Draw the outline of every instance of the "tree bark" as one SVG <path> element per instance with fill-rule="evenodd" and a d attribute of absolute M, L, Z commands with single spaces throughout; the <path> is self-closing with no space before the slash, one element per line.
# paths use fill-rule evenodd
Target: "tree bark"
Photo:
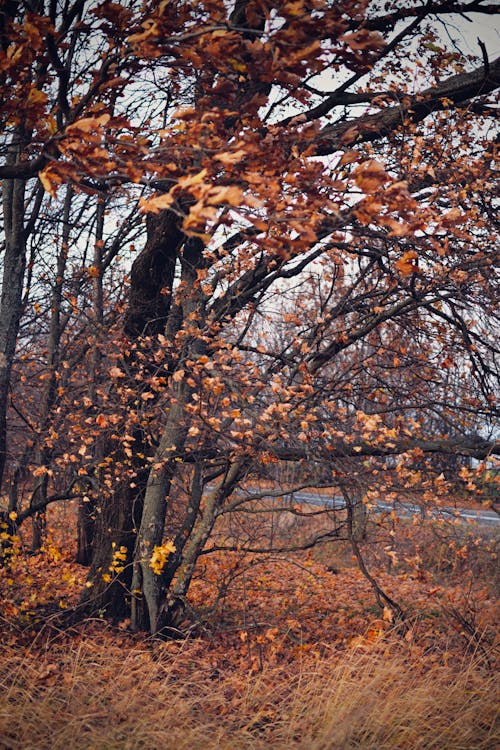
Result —
<path fill-rule="evenodd" d="M 327 155 L 355 143 L 377 141 L 395 131 L 406 120 L 413 123 L 420 122 L 433 112 L 447 109 L 479 95 L 486 95 L 496 90 L 500 84 L 500 56 L 487 66 L 482 66 L 468 73 L 462 73 L 451 77 L 423 91 L 411 98 L 408 104 L 385 108 L 381 112 L 371 115 L 366 115 L 347 121 L 323 127 L 316 137 L 316 155 Z"/>
<path fill-rule="evenodd" d="M 157 625 L 161 591 L 161 578 L 150 568 L 150 560 L 155 547 L 161 545 L 163 538 L 167 501 L 176 468 L 175 463 L 167 457 L 172 451 L 176 453 L 182 446 L 186 432 L 184 422 L 185 386 L 182 382 L 178 387 L 173 389 L 172 398 L 173 402 L 170 408 L 167 423 L 160 443 L 154 457 L 153 466 L 147 482 L 141 523 L 134 558 L 134 574 L 132 584 L 133 597 L 132 604 L 132 628 L 136 630 L 149 629 L 154 633 L 157 629 Z"/>
<path fill-rule="evenodd" d="M 155 547 L 161 545 L 163 538 L 167 501 L 177 464 L 169 456 L 183 450 L 188 429 L 185 408 L 193 389 L 182 376 L 178 382 L 174 377 L 171 389 L 171 402 L 162 437 L 154 458 L 145 493 L 143 515 L 138 537 L 134 565 L 132 617 L 132 627 L 137 630 L 148 627 L 152 633 L 158 632 L 160 607 L 163 592 L 162 579 L 150 566 L 151 557 Z M 181 281 L 178 291 L 178 305 L 182 314 L 180 319 L 173 304 L 173 312 L 179 325 L 183 320 L 197 327 L 200 332 L 204 324 L 205 312 L 204 296 L 200 288 L 196 286 L 197 271 L 204 263 L 202 243 L 195 238 L 187 240 L 183 251 Z M 180 357 L 181 364 L 185 359 L 197 359 L 206 349 L 201 336 L 192 335 Z"/>
<path fill-rule="evenodd" d="M 163 581 L 160 591 L 160 598 L 157 614 L 156 626 L 152 633 L 158 633 L 178 628 L 184 615 L 186 598 L 199 557 L 213 529 L 217 516 L 218 511 L 225 499 L 231 494 L 241 477 L 244 466 L 244 460 L 239 460 L 229 465 L 224 478 L 218 487 L 211 492 L 207 498 L 202 512 L 199 517 L 186 544 L 175 573 L 175 581 L 172 589 L 169 593 L 167 586 L 171 583 L 171 573 L 168 581 Z"/>
<path fill-rule="evenodd" d="M 136 533 L 141 517 L 143 499 L 141 486 L 145 480 L 144 476 L 138 476 L 136 482 L 138 487 L 132 488 L 129 481 L 124 480 L 114 490 L 110 498 L 103 499 L 97 507 L 94 537 L 92 548 L 93 552 L 91 566 L 78 611 L 79 616 L 100 615 L 117 621 L 128 616 L 130 609 L 130 595 L 132 579 L 132 568 L 131 564 L 135 547 Z M 122 547 L 126 547 L 126 559 L 123 571 L 117 574 L 111 570 L 114 551 Z"/>
<path fill-rule="evenodd" d="M 164 211 L 157 215 L 148 215 L 146 220 L 147 238 L 146 245 L 133 263 L 131 271 L 131 280 L 128 303 L 124 323 L 125 333 L 133 339 L 143 336 L 148 336 L 160 333 L 164 330 L 171 303 L 171 296 L 178 250 L 185 238 L 178 226 L 178 217 L 170 211 Z"/>
<path fill-rule="evenodd" d="M 96 212 L 96 229 L 93 264 L 94 272 L 92 277 L 93 337 L 89 377 L 90 382 L 89 391 L 89 397 L 92 403 L 91 408 L 94 413 L 98 405 L 97 384 L 102 356 L 100 346 L 104 316 L 103 297 L 103 262 L 102 264 L 105 209 L 105 201 L 99 197 Z M 79 500 L 78 507 L 77 532 L 77 550 L 76 561 L 83 566 L 91 563 L 97 499 L 94 492 Z M 101 463 L 103 456 L 103 448 L 101 436 L 97 436 L 94 454 L 94 461 L 97 467 Z"/>
<path fill-rule="evenodd" d="M 38 444 L 36 450 L 35 462 L 37 466 L 46 466 L 51 462 L 52 449 L 48 448 L 44 444 L 51 417 L 52 409 L 56 400 L 58 371 L 60 360 L 61 332 L 61 306 L 70 237 L 70 213 L 74 192 L 72 188 L 68 187 L 66 193 L 63 210 L 63 228 L 60 247 L 55 270 L 55 280 L 52 288 L 51 299 L 51 314 L 46 357 L 47 375 L 41 401 L 41 410 L 38 429 Z M 32 516 L 32 550 L 36 551 L 42 546 L 45 533 L 46 521 L 45 509 Z M 46 473 L 40 480 L 36 480 L 32 497 L 32 502 L 43 503 L 48 494 L 48 477 Z"/>
<path fill-rule="evenodd" d="M 133 466 L 135 471 L 134 488 L 126 478 L 109 494 L 105 494 L 98 499 L 95 511 L 95 524 L 91 563 L 86 588 L 82 594 L 80 611 L 84 614 L 103 613 L 114 620 L 129 616 L 132 581 L 132 561 L 136 544 L 137 531 L 140 527 L 149 469 L 145 467 L 145 458 L 140 459 L 139 454 L 146 456 L 151 452 L 143 433 L 138 431 L 135 435 Z M 128 303 L 124 321 L 124 329 L 129 338 L 140 348 L 144 337 L 163 331 L 171 304 L 171 295 L 179 247 L 184 237 L 178 228 L 178 219 L 172 212 L 163 212 L 157 216 L 148 216 L 146 223 L 146 245 L 133 263 Z M 127 552 L 127 563 L 123 572 L 106 582 L 115 549 L 125 545 Z M 130 372 L 134 373 L 135 365 L 134 352 L 131 351 L 128 362 Z M 118 460 L 126 457 L 114 456 Z"/>
<path fill-rule="evenodd" d="M 24 277 L 26 264 L 26 246 L 24 225 L 25 217 L 25 183 L 23 179 L 4 180 L 2 191 L 3 215 L 5 239 L 4 265 L 0 306 L 0 490 L 2 486 L 7 457 L 7 414 L 10 380 L 23 304 L 22 298 Z M 13 165 L 19 163 L 20 145 L 14 144 L 10 148 L 8 162 Z"/>

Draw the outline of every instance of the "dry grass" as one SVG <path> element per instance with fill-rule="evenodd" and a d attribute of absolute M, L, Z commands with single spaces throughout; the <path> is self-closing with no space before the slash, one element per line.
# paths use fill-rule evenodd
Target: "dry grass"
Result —
<path fill-rule="evenodd" d="M 211 644 L 197 640 L 164 644 L 131 642 L 127 636 L 84 632 L 20 654 L 18 646 L 5 647 L 0 670 L 0 746 L 6 750 L 139 750 L 199 750 L 239 750 L 267 748 L 307 750 L 431 750 L 494 750 L 500 743 L 495 675 L 473 660 L 453 667 L 411 658 L 411 648 L 390 639 L 368 650 L 355 648 L 314 659 L 308 655 L 281 666 L 268 666 L 256 674 L 233 669 L 229 664 L 215 668 L 207 656 Z"/>
<path fill-rule="evenodd" d="M 380 584 L 403 605 L 409 616 L 406 637 L 392 633 L 393 626 L 374 603 L 372 588 L 354 567 L 349 549 L 343 545 L 328 545 L 307 555 L 245 558 L 237 552 L 210 555 L 202 559 L 189 598 L 197 618 L 196 638 L 164 643 L 127 633 L 125 621 L 117 628 L 91 620 L 65 632 L 57 631 L 57 613 L 76 604 L 86 571 L 74 565 L 74 535 L 65 537 L 71 525 L 64 522 L 39 556 L 18 555 L 9 569 L 0 570 L 0 595 L 3 601 L 0 624 L 0 750 L 264 750 L 497 750 L 500 746 L 498 679 L 494 670 L 497 612 L 493 587 L 495 550 L 471 537 L 466 556 L 462 531 L 453 548 L 433 528 L 417 529 L 403 523 L 390 541 L 399 561 L 378 559 L 371 543 L 381 531 L 373 529 L 366 552 Z"/>

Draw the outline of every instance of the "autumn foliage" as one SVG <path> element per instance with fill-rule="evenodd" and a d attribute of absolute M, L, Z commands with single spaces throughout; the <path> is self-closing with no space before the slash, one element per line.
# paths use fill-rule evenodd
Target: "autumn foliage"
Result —
<path fill-rule="evenodd" d="M 325 659 L 325 639 L 345 649 L 394 637 L 408 645 L 391 653 L 398 665 L 443 650 L 441 634 L 429 647 L 418 619 L 436 594 L 444 620 L 458 623 L 488 670 L 491 666 L 491 592 L 485 588 L 491 562 L 498 491 L 498 279 L 494 107 L 500 73 L 484 33 L 495 8 L 484 1 L 419 3 L 280 0 L 44 3 L 7 2 L 0 15 L 0 178 L 2 182 L 2 291 L 0 312 L 0 534 L 5 615 L 11 646 L 43 627 L 74 628 L 74 639 L 114 641 L 100 621 L 121 627 L 119 641 L 134 660 L 140 632 L 171 639 L 191 632 L 221 655 L 229 647 L 237 670 L 287 669 L 297 659 Z M 469 531 L 459 513 L 464 507 L 483 512 L 490 526 Z M 465 18 L 479 25 L 473 43 L 451 39 Z M 454 580 L 429 582 L 427 569 L 442 565 Z M 276 741 L 293 748 L 293 736 L 278 720 Z M 309 747 L 328 747 L 327 734 L 311 729 Z M 479 575 L 472 613 L 467 578 L 472 570 Z M 339 554 L 349 570 L 332 573 L 327 557 Z M 369 747 L 367 735 L 343 741 L 346 747 Z M 298 695 L 290 691 L 291 728 Z"/>

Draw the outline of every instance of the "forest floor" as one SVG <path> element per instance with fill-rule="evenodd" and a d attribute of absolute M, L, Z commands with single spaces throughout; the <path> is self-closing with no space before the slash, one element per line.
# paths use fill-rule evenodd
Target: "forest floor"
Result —
<path fill-rule="evenodd" d="M 130 633 L 127 621 L 112 625 L 98 617 L 69 628 L 60 625 L 59 614 L 76 605 L 87 571 L 74 563 L 74 531 L 65 510 L 51 516 L 49 535 L 43 550 L 32 556 L 19 551 L 11 567 L 0 570 L 0 749 L 5 750 L 169 750 L 228 749 L 367 750 L 495 750 L 500 745 L 498 661 L 497 562 L 495 540 L 470 529 L 403 523 L 386 538 L 374 525 L 364 546 L 366 560 L 381 587 L 402 606 L 407 617 L 403 627 L 394 622 L 389 608 L 379 608 L 369 582 L 361 574 L 346 542 L 334 542 L 303 553 L 247 556 L 238 551 L 204 555 L 190 593 L 193 625 L 178 640 L 162 641 Z"/>

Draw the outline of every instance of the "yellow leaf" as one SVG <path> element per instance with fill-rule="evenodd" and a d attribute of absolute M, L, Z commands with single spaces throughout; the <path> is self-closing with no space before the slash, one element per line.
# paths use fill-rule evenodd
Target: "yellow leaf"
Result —
<path fill-rule="evenodd" d="M 151 568 L 157 575 L 161 574 L 170 554 L 176 552 L 176 548 L 172 541 L 170 539 L 162 545 L 155 547 L 149 563 Z"/>
<path fill-rule="evenodd" d="M 247 70 L 247 68 L 246 64 L 233 58 L 228 58 L 228 62 L 230 63 L 232 68 L 238 72 L 244 73 Z"/>

